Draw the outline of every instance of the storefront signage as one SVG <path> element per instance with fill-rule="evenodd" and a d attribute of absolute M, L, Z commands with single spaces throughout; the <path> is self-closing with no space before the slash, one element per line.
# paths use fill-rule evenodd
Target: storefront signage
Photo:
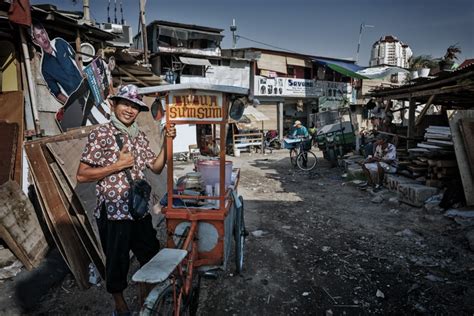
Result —
<path fill-rule="evenodd" d="M 223 116 L 222 109 L 222 96 L 215 94 L 193 94 L 185 95 L 181 94 L 179 95 L 173 95 L 170 97 L 169 112 L 169 118 L 172 120 L 208 120 L 217 121 L 221 120 Z"/>
<path fill-rule="evenodd" d="M 256 76 L 255 96 L 271 96 L 294 97 L 329 97 L 334 99 L 343 100 L 343 98 L 351 93 L 351 88 L 350 83 L 301 79 L 277 77 L 275 78 L 269 78 L 261 76 Z"/>

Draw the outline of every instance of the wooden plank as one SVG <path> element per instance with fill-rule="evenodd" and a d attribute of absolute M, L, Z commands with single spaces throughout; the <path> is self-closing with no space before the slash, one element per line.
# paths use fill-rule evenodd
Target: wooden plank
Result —
<path fill-rule="evenodd" d="M 25 149 L 30 166 L 30 170 L 34 175 L 36 182 L 35 182 L 41 194 L 45 207 L 46 212 L 50 219 L 53 229 L 57 234 L 59 242 L 63 249 L 71 270 L 80 288 L 86 288 L 90 287 L 88 280 L 88 266 L 90 262 L 88 255 L 77 234 L 73 228 L 74 223 L 71 220 L 66 209 L 62 203 L 60 194 L 56 188 L 55 179 L 49 168 L 48 162 L 45 157 L 41 146 L 39 142 L 25 145 Z"/>
<path fill-rule="evenodd" d="M 38 188 L 37 187 L 35 178 L 33 174 L 30 174 L 33 179 L 34 185 L 33 185 L 38 201 L 42 214 L 52 238 L 67 266 L 68 266 L 69 270 L 71 270 L 71 268 L 62 245 L 50 219 L 45 207 L 44 202 L 42 198 Z"/>
<path fill-rule="evenodd" d="M 407 149 L 414 147 L 414 143 L 412 140 L 414 136 L 415 130 L 415 117 L 416 103 L 415 99 L 410 99 L 409 108 L 409 114 L 408 123 L 407 136 L 408 140 L 407 141 Z"/>
<path fill-rule="evenodd" d="M 417 118 L 415 125 L 416 126 L 418 126 L 421 122 L 423 118 L 431 106 L 435 97 L 434 93 L 433 95 L 430 96 L 424 107 Z"/>
<path fill-rule="evenodd" d="M 462 182 L 467 204 L 469 206 L 474 205 L 474 178 L 471 173 L 469 161 L 460 128 L 459 127 L 459 121 L 462 119 L 474 119 L 474 110 L 448 110 L 447 112 L 452 135 L 453 142 L 456 155 L 456 159 L 458 164 Z"/>
<path fill-rule="evenodd" d="M 33 206 L 28 198 L 21 190 L 20 186 L 15 181 L 9 181 L 0 186 L 0 235 L 12 251 L 25 266 L 29 270 L 38 266 L 48 250 L 48 245 L 40 225 Z"/>
<path fill-rule="evenodd" d="M 461 119 L 459 123 L 460 125 L 461 134 L 462 134 L 466 152 L 467 158 L 468 159 L 470 168 L 471 174 L 474 178 L 474 120 L 472 119 Z"/>
<path fill-rule="evenodd" d="M 96 237 L 89 222 L 83 213 L 82 215 L 80 208 L 82 207 L 67 183 L 59 167 L 56 163 L 51 163 L 50 166 L 60 186 L 63 190 L 59 190 L 63 203 L 68 210 L 71 220 L 74 224 L 74 228 L 89 256 L 89 259 L 94 263 L 102 278 L 105 279 L 105 259 L 100 242 Z"/>

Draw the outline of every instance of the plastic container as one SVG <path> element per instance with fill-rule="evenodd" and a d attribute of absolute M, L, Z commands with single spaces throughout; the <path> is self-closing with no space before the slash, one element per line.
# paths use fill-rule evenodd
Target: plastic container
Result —
<path fill-rule="evenodd" d="M 210 185 L 214 186 L 217 183 L 219 183 L 219 171 L 220 161 L 216 160 L 201 160 L 196 163 L 197 171 L 201 173 L 201 178 L 205 185 Z M 231 184 L 231 179 L 233 164 L 231 161 L 225 161 L 225 189 Z"/>

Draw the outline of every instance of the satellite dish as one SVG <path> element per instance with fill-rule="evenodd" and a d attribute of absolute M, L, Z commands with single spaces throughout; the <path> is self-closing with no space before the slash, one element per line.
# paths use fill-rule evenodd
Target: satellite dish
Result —
<path fill-rule="evenodd" d="M 229 113 L 230 118 L 234 120 L 234 121 L 238 121 L 242 118 L 245 108 L 245 104 L 242 98 L 238 98 L 233 101 L 230 108 Z"/>
<path fill-rule="evenodd" d="M 87 63 L 93 60 L 94 57 L 96 52 L 95 53 L 95 49 L 92 44 L 88 43 L 82 43 L 80 47 L 80 50 L 82 54 L 82 60 Z"/>

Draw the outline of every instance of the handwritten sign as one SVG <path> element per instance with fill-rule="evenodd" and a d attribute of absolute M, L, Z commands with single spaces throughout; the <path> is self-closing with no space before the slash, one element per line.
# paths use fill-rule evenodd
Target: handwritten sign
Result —
<path fill-rule="evenodd" d="M 171 101 L 169 105 L 169 118 L 172 120 L 206 120 L 217 121 L 222 120 L 223 116 L 222 103 L 222 99 L 221 95 L 213 94 L 192 94 L 190 95 L 175 95 L 171 96 Z"/>

